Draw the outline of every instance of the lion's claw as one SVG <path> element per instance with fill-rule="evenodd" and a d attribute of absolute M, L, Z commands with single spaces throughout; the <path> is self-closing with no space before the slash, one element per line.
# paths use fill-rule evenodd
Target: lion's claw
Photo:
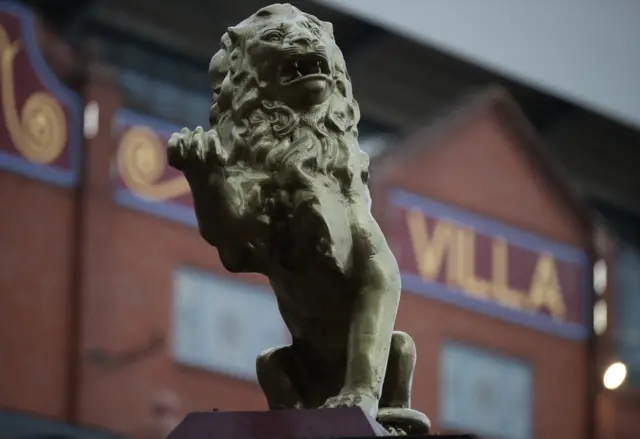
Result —
<path fill-rule="evenodd" d="M 182 170 L 187 156 L 187 145 L 189 144 L 188 133 L 185 137 L 184 129 L 179 133 L 173 133 L 168 142 L 168 146 L 167 155 L 169 164 L 179 170 Z"/>

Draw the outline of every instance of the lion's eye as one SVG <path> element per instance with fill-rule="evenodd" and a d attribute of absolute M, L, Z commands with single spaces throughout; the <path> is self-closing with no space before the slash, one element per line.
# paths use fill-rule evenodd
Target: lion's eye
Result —
<path fill-rule="evenodd" d="M 281 40 L 282 39 L 282 35 L 281 33 L 276 31 L 271 31 L 273 32 L 268 32 L 263 35 L 263 39 L 270 42 L 276 42 Z"/>
<path fill-rule="evenodd" d="M 317 37 L 321 36 L 321 32 L 320 30 L 316 28 L 312 28 L 311 31 L 312 34 Z"/>

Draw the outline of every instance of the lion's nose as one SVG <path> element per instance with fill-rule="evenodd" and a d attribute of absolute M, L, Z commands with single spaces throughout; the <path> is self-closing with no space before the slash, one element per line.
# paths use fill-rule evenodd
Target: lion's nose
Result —
<path fill-rule="evenodd" d="M 298 45 L 302 47 L 307 47 L 311 44 L 311 40 L 309 37 L 302 35 L 298 35 L 300 36 L 296 36 L 291 39 L 291 44 L 294 45 Z"/>

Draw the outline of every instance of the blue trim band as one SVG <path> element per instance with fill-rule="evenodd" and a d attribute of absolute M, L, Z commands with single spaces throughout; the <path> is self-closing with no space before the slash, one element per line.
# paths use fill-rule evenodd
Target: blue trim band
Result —
<path fill-rule="evenodd" d="M 52 166 L 47 166 L 33 163 L 19 156 L 0 151 L 0 169 L 5 169 L 27 177 L 39 180 L 59 186 L 66 187 L 70 187 L 76 184 L 77 180 L 76 176 L 67 170 Z"/>
<path fill-rule="evenodd" d="M 130 192 L 129 190 L 123 188 L 117 190 L 115 194 L 115 200 L 119 205 L 141 211 L 146 213 L 164 218 L 193 227 L 199 226 L 193 208 L 174 203 L 153 201 L 142 198 Z"/>
<path fill-rule="evenodd" d="M 543 332 L 575 340 L 584 340 L 589 335 L 585 326 L 577 323 L 565 322 L 560 322 L 550 317 L 535 314 L 522 310 L 510 309 L 496 303 L 471 297 L 462 291 L 439 283 L 429 281 L 415 275 L 407 273 L 402 273 L 402 284 L 404 290 L 418 294 L 422 296 L 475 312 L 480 313 L 516 324 L 524 326 Z"/>

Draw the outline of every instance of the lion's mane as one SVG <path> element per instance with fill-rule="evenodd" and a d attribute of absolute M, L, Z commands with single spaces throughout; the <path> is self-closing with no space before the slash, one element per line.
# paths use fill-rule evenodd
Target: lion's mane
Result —
<path fill-rule="evenodd" d="M 369 157 L 359 148 L 357 126 L 360 117 L 358 104 L 355 100 L 343 56 L 335 42 L 331 25 L 288 4 L 279 4 L 264 8 L 225 33 L 221 40 L 221 48 L 212 58 L 209 71 L 212 85 L 214 102 L 211 108 L 210 119 L 212 127 L 216 128 L 222 144 L 228 154 L 226 166 L 229 184 L 234 187 L 234 196 L 245 199 L 240 202 L 254 215 L 264 210 L 276 193 L 282 193 L 283 188 L 293 188 L 297 191 L 306 189 L 311 192 L 320 179 L 334 188 L 336 192 L 346 195 L 354 191 L 354 178 L 368 179 Z M 257 33 L 266 27 L 276 27 L 281 23 L 303 17 L 309 21 L 309 25 L 316 27 L 315 36 L 321 41 L 331 65 L 332 89 L 329 97 L 322 103 L 304 111 L 298 111 L 275 97 L 266 96 L 251 51 L 251 45 L 259 45 Z"/>

